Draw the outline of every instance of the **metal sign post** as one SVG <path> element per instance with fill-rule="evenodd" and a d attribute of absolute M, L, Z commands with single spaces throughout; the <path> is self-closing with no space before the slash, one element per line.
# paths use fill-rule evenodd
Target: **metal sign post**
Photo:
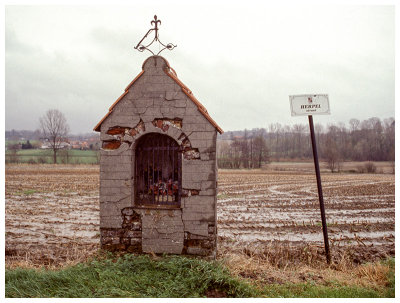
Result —
<path fill-rule="evenodd" d="M 318 155 L 315 137 L 314 127 L 313 120 L 313 115 L 308 115 L 310 129 L 312 146 L 314 159 L 314 163 L 316 175 L 318 191 L 320 207 L 323 232 L 325 248 L 326 257 L 328 265 L 331 261 L 331 259 L 329 247 L 329 242 L 326 223 L 325 210 L 323 197 L 321 181 L 319 164 Z"/>
<path fill-rule="evenodd" d="M 330 111 L 328 95 L 299 95 L 297 96 L 290 96 L 290 99 L 292 116 L 308 115 L 311 138 L 317 183 L 322 224 L 325 248 L 326 260 L 329 265 L 331 261 L 329 246 L 329 242 L 326 223 L 325 210 L 322 189 L 318 156 L 317 148 L 316 144 L 313 120 L 313 114 L 330 114 Z"/>

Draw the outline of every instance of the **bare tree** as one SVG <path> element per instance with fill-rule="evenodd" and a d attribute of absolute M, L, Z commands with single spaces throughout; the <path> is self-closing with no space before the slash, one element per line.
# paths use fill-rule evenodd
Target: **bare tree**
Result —
<path fill-rule="evenodd" d="M 339 173 L 341 166 L 341 160 L 342 154 L 341 154 L 339 137 L 340 129 L 334 125 L 329 125 L 328 128 L 328 132 L 326 136 L 324 147 L 322 150 L 323 154 L 323 157 L 327 163 L 327 166 L 333 173 L 336 168 Z"/>
<path fill-rule="evenodd" d="M 218 167 L 223 168 L 232 168 L 233 164 L 232 162 L 231 151 L 230 143 L 226 140 L 220 140 L 222 141 L 217 141 L 217 151 Z"/>
<path fill-rule="evenodd" d="M 238 169 L 236 168 L 240 168 L 241 162 L 241 143 L 240 139 L 236 138 L 234 138 L 230 146 L 231 148 L 232 167 L 233 168 Z"/>
<path fill-rule="evenodd" d="M 353 119 L 355 118 L 349 120 L 351 121 L 349 121 L 350 127 L 350 131 L 353 132 L 354 132 L 359 129 L 360 121 L 357 119 Z"/>
<path fill-rule="evenodd" d="M 340 123 L 324 126 L 316 123 L 315 128 L 320 155 L 327 163 L 331 171 L 340 171 L 344 161 L 391 161 L 394 169 L 395 153 L 395 119 L 391 117 L 383 120 L 375 117 L 362 121 L 351 119 L 348 125 Z M 292 126 L 276 124 L 270 124 L 267 128 L 230 132 L 230 140 L 225 139 L 224 149 L 220 149 L 218 153 L 219 166 L 229 168 L 256 168 L 260 166 L 260 162 L 266 162 L 261 158 L 270 156 L 279 161 L 280 158 L 303 158 L 308 159 L 312 158 L 310 140 L 306 125 L 298 124 Z M 268 146 L 268 152 L 262 152 L 260 161 L 260 146 Z M 265 142 L 259 138 L 260 135 Z"/>
<path fill-rule="evenodd" d="M 48 110 L 44 116 L 40 118 L 40 124 L 43 137 L 49 141 L 51 149 L 53 150 L 53 160 L 55 165 L 57 162 L 57 151 L 62 148 L 62 143 L 66 142 L 66 138 L 69 131 L 69 127 L 65 118 L 64 114 L 59 111 L 55 109 L 50 109 L 52 110 Z"/>
<path fill-rule="evenodd" d="M 11 144 L 6 148 L 11 152 L 8 155 L 8 162 L 13 163 L 18 163 L 19 159 L 18 155 L 17 153 L 20 148 L 20 146 L 17 142 L 17 144 Z"/>
<path fill-rule="evenodd" d="M 257 135 L 254 139 L 254 153 L 255 155 L 253 167 L 257 168 L 261 168 L 263 162 L 268 162 L 269 160 L 269 153 L 266 140 L 265 139 L 262 135 Z"/>

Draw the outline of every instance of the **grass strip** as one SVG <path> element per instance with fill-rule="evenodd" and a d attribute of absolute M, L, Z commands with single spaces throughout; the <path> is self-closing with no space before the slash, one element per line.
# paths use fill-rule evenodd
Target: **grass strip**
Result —
<path fill-rule="evenodd" d="M 271 284 L 261 286 L 233 276 L 226 267 L 219 262 L 178 256 L 166 256 L 154 259 L 146 255 L 137 256 L 128 254 L 118 258 L 109 253 L 106 257 L 100 258 L 84 263 L 58 270 L 32 269 L 17 268 L 5 271 L 5 291 L 6 297 L 26 297 L 30 298 L 57 297 L 86 297 L 115 298 L 119 297 L 162 298 L 172 297 L 177 298 L 200 297 L 235 297 L 242 298 L 246 297 L 295 298 L 379 298 L 384 297 L 395 298 L 395 262 L 394 258 L 389 259 L 381 262 L 390 266 L 386 286 L 380 289 L 368 288 L 357 285 L 344 285 L 336 281 L 327 281 L 323 284 L 317 284 L 311 281 L 301 283 Z"/>
<path fill-rule="evenodd" d="M 226 268 L 219 263 L 177 256 L 165 257 L 153 261 L 149 256 L 140 256 L 126 255 L 117 259 L 109 258 L 101 260 L 96 260 L 56 271 L 25 269 L 6 270 L 5 277 L 6 282 L 5 289 L 6 297 L 66 297 L 70 298 L 77 297 L 149 297 L 153 298 L 168 297 L 205 297 L 208 292 L 212 291 L 227 297 L 254 297 L 260 295 L 256 287 L 252 286 L 248 283 L 231 276 Z"/>
<path fill-rule="evenodd" d="M 270 285 L 263 290 L 263 295 L 267 297 L 271 297 L 275 298 L 279 297 L 284 298 L 374 298 L 389 297 L 384 293 L 375 290 L 362 287 L 352 286 L 346 286 L 329 282 L 327 285 L 318 285 L 308 282 L 310 283 L 288 284 L 280 285 L 274 284 Z"/>

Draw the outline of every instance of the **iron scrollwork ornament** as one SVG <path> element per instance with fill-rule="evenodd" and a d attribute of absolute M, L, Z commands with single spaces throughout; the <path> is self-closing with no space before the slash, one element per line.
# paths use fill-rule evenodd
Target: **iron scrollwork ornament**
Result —
<path fill-rule="evenodd" d="M 161 20 L 158 20 L 156 14 L 151 22 L 151 25 L 154 25 L 154 28 L 151 28 L 134 48 L 141 52 L 142 52 L 146 50 L 150 51 L 153 55 L 159 55 L 164 49 L 172 50 L 177 46 L 171 43 L 166 44 L 166 45 L 159 40 L 159 36 L 158 31 L 159 30 L 158 25 L 160 24 L 161 26 Z M 155 41 L 159 42 L 159 43 L 163 48 L 156 54 L 149 48 Z M 154 30 L 155 34 L 155 35 L 153 39 L 150 43 L 146 45 L 141 43 L 148 37 L 149 34 L 153 32 Z"/>

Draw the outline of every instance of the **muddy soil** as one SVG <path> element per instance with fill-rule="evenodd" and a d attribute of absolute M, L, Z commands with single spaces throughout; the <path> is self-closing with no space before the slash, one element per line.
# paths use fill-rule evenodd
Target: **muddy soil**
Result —
<path fill-rule="evenodd" d="M 315 175 L 311 173 L 276 172 L 259 170 L 250 172 L 219 170 L 218 219 L 219 236 L 225 241 L 230 241 L 231 247 L 250 246 L 268 247 L 272 244 L 282 243 L 282 245 L 301 246 L 305 244 L 323 248 L 324 244 L 321 221 L 321 217 Z M 357 248 L 361 260 L 371 258 L 375 259 L 394 254 L 395 232 L 395 180 L 394 175 L 386 174 L 335 174 L 327 173 L 322 175 L 322 182 L 330 246 L 333 251 L 342 250 L 347 247 Z"/>
<path fill-rule="evenodd" d="M 100 237 L 99 228 L 99 166 L 83 165 L 76 166 L 70 165 L 6 165 L 6 189 L 5 193 L 6 199 L 5 209 L 6 229 L 5 237 L 6 243 L 6 264 L 21 261 L 25 261 L 34 265 L 49 265 L 83 259 L 88 255 L 92 254 L 98 249 Z"/>
<path fill-rule="evenodd" d="M 95 253 L 99 247 L 99 167 L 94 165 L 6 165 L 5 180 L 6 266 L 21 261 L 31 262 L 33 266 L 58 264 L 80 260 Z M 239 250 L 250 247 L 266 247 L 283 245 L 297 247 L 308 245 L 316 247 L 323 247 L 323 240 L 315 176 L 311 173 L 280 171 L 236 171 L 220 170 L 218 182 L 219 186 L 218 201 L 218 227 L 220 251 Z M 365 260 L 386 255 L 394 255 L 395 215 L 394 175 L 386 174 L 323 174 L 322 178 L 329 238 L 332 249 L 347 247 L 356 247 L 361 259 Z"/>

